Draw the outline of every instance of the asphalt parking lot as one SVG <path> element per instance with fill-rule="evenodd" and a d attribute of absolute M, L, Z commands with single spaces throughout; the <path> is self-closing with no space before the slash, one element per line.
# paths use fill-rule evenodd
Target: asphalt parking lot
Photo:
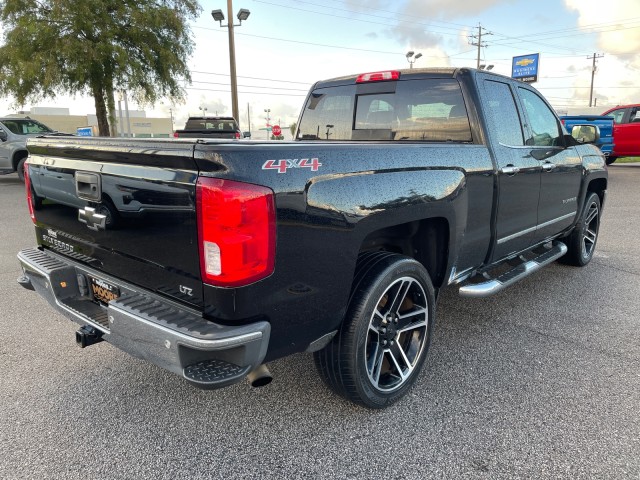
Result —
<path fill-rule="evenodd" d="M 462 299 L 452 288 L 441 296 L 434 339 L 423 373 L 410 395 L 384 412 L 359 408 L 331 394 L 316 376 L 311 355 L 299 355 L 269 364 L 275 381 L 264 389 L 252 389 L 245 382 L 219 391 L 200 391 L 189 386 L 177 376 L 129 356 L 104 343 L 82 350 L 75 345 L 74 334 L 77 326 L 59 316 L 39 296 L 16 285 L 19 271 L 16 252 L 35 243 L 21 184 L 15 175 L 0 177 L 0 479 L 83 478 L 224 478 L 569 478 L 640 479 L 640 199 L 640 164 L 611 165 L 609 191 L 596 256 L 590 265 L 582 270 L 555 264 L 487 300 Z"/>

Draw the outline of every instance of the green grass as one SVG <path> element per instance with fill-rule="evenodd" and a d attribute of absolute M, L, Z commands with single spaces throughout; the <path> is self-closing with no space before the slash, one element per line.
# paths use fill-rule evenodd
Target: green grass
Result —
<path fill-rule="evenodd" d="M 636 163 L 640 162 L 640 157 L 621 157 L 623 158 L 619 158 L 613 163 Z"/>

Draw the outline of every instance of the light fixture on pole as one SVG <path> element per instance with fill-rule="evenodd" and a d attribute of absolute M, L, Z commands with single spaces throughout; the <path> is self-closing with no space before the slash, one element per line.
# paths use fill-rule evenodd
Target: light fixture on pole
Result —
<path fill-rule="evenodd" d="M 240 23 L 235 25 L 232 20 L 225 25 L 221 24 L 225 17 L 221 9 L 211 11 L 211 14 L 214 20 L 219 22 L 221 27 L 227 27 L 229 35 L 229 45 L 230 67 L 231 86 L 232 108 L 233 116 L 237 122 L 240 122 L 238 105 L 237 82 L 234 34 L 233 30 L 234 26 L 240 26 L 242 22 L 248 19 L 250 12 L 248 9 L 241 8 L 236 15 Z M 232 18 L 233 10 L 232 0 L 227 0 L 227 12 L 230 20 Z"/>
<path fill-rule="evenodd" d="M 493 69 L 494 67 L 494 65 L 492 64 L 487 65 L 485 64 L 480 64 L 479 67 L 480 70 L 485 70 L 489 71 Z"/>
<path fill-rule="evenodd" d="M 408 61 L 410 65 L 410 69 L 414 68 L 413 67 L 413 63 L 423 55 L 420 53 L 415 54 L 415 52 L 413 51 L 408 51 L 406 55 L 407 61 Z"/>
<path fill-rule="evenodd" d="M 207 108 L 205 107 L 200 107 L 198 108 L 202 111 L 203 117 L 203 118 L 207 118 L 206 117 Z"/>

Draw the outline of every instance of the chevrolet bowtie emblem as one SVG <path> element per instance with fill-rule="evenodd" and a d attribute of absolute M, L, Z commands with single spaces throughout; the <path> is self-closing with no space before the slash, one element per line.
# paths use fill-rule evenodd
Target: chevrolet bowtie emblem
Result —
<path fill-rule="evenodd" d="M 525 58 L 516 62 L 516 65 L 525 67 L 531 64 L 535 63 L 535 60 L 529 58 Z"/>
<path fill-rule="evenodd" d="M 87 206 L 83 209 L 79 209 L 78 220 L 82 223 L 86 224 L 89 229 L 96 231 L 101 230 L 105 230 L 106 222 L 106 215 L 96 213 L 95 209 Z"/>

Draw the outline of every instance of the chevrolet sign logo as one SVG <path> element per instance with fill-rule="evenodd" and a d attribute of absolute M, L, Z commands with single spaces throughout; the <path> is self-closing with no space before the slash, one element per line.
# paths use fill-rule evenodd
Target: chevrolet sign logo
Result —
<path fill-rule="evenodd" d="M 96 213 L 95 209 L 87 206 L 83 209 L 79 209 L 78 220 L 82 223 L 86 224 L 89 229 L 96 231 L 101 230 L 105 230 L 106 220 L 106 215 Z"/>
<path fill-rule="evenodd" d="M 519 66 L 525 67 L 531 64 L 535 63 L 535 60 L 529 58 L 525 58 L 516 62 L 516 65 Z"/>

